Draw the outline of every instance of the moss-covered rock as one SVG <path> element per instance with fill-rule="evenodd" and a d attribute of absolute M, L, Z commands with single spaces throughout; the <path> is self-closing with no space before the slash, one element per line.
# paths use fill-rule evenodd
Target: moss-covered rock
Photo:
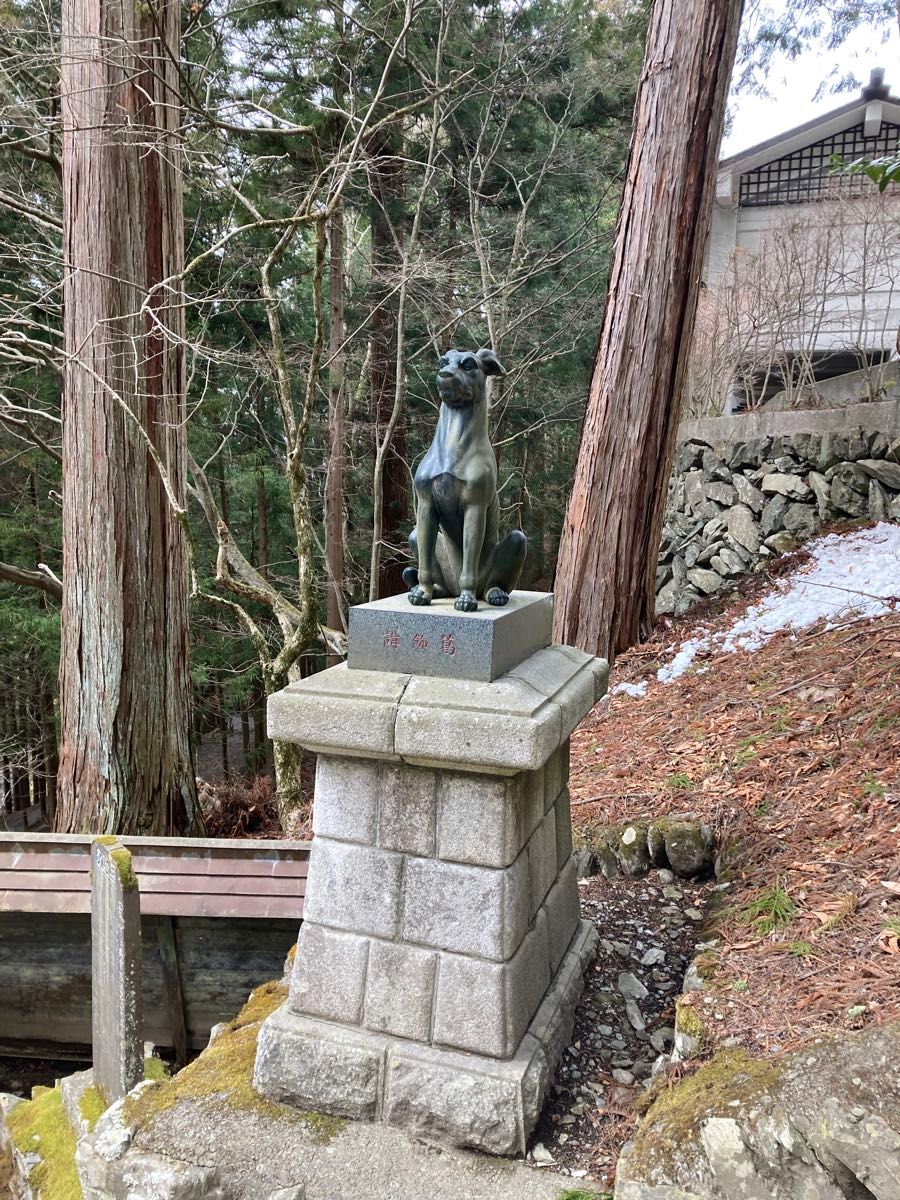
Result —
<path fill-rule="evenodd" d="M 29 1164 L 28 1185 L 35 1200 L 82 1200 L 82 1191 L 75 1165 L 76 1138 L 65 1111 L 59 1088 L 34 1088 L 31 1100 L 15 1107 L 6 1118 L 13 1145 Z"/>
<path fill-rule="evenodd" d="M 656 1084 L 650 1106 L 618 1168 L 615 1200 L 795 1200 L 803 1195 L 833 1200 L 849 1196 L 891 1197 L 900 1195 L 900 1024 L 870 1029 L 817 1044 L 779 1058 L 755 1059 L 740 1049 L 721 1049 L 712 1060 L 671 1086 Z"/>

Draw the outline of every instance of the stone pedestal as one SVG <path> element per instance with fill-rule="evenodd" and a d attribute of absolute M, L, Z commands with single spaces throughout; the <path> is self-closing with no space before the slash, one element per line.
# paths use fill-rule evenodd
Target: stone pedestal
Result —
<path fill-rule="evenodd" d="M 568 647 L 540 649 L 493 683 L 336 667 L 289 687 L 269 701 L 269 734 L 318 751 L 312 848 L 304 914 L 288 1001 L 261 1029 L 254 1084 L 264 1095 L 302 1108 L 400 1125 L 424 1136 L 502 1154 L 521 1152 L 540 1111 L 553 1069 L 571 1034 L 572 1017 L 595 941 L 593 928 L 580 920 L 567 786 L 569 734 L 606 688 L 607 664 Z"/>

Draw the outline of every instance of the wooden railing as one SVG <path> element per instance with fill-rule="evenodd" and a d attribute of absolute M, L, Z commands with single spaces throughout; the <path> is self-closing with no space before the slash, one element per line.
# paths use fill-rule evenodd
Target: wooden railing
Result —
<path fill-rule="evenodd" d="M 140 884 L 144 962 L 145 1037 L 162 1047 L 173 1046 L 179 1058 L 205 1045 L 211 1026 L 234 1015 L 255 985 L 281 974 L 286 953 L 296 939 L 302 915 L 310 842 L 125 837 Z M 91 1032 L 90 836 L 0 832 L 0 1053 L 56 1057 L 66 1054 L 89 1056 Z"/>
<path fill-rule="evenodd" d="M 123 837 L 122 842 L 131 850 L 140 885 L 142 914 L 174 916 L 301 918 L 310 842 Z M 0 912 L 90 913 L 90 836 L 76 835 L 0 832 Z"/>

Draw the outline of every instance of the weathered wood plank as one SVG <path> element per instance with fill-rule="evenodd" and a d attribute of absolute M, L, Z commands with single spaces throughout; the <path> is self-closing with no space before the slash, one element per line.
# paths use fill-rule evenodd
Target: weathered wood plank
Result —
<path fill-rule="evenodd" d="M 162 970 L 164 996 L 171 1030 L 176 1062 L 179 1067 L 186 1064 L 188 1057 L 188 1040 L 185 1008 L 178 957 L 178 951 L 172 917 L 164 916 L 157 918 L 158 945 Z"/>
<path fill-rule="evenodd" d="M 137 854 L 133 856 L 136 872 L 149 874 L 172 874 L 176 869 L 179 874 L 203 877 L 237 873 L 243 875 L 275 878 L 305 876 L 308 864 L 308 850 L 277 856 L 248 857 L 234 854 L 206 857 L 177 855 Z M 62 873 L 85 874 L 89 871 L 89 851 L 87 847 L 58 847 L 60 848 L 12 850 L 0 848 L 0 871 L 27 870 L 41 871 L 50 870 Z"/>
<path fill-rule="evenodd" d="M 306 876 L 244 875 L 238 872 L 232 875 L 200 876 L 182 876 L 170 868 L 167 874 L 142 874 L 138 871 L 142 892 L 155 893 L 240 894 L 270 896 L 294 896 L 303 893 Z M 81 872 L 35 871 L 24 870 L 0 871 L 0 890 L 11 894 L 17 891 L 90 891 L 90 874 Z"/>
<path fill-rule="evenodd" d="M 23 1044 L 89 1044 L 91 1023 L 91 964 L 89 915 L 0 913 L 0 1043 L 11 1053 L 29 1053 Z M 176 916 L 172 924 L 178 955 L 188 1048 L 198 1050 L 206 1044 L 212 1024 L 232 1018 L 255 986 L 282 973 L 285 954 L 296 939 L 299 923 L 296 918 L 228 919 Z M 143 915 L 144 1037 L 163 1047 L 173 1046 L 175 1037 L 166 1002 L 163 969 L 155 920 Z"/>

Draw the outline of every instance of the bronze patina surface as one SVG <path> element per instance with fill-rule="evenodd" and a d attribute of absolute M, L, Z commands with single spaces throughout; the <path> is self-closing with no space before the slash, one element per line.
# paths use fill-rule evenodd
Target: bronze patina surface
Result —
<path fill-rule="evenodd" d="M 517 584 L 525 558 L 527 543 L 523 532 L 515 529 L 498 541 L 499 509 L 496 459 L 489 437 L 486 377 L 506 374 L 492 350 L 484 348 L 474 351 L 449 350 L 440 358 L 437 385 L 441 403 L 435 436 L 416 473 L 416 528 L 409 540 L 419 565 L 404 570 L 411 605 L 429 605 L 434 598 L 456 597 L 455 608 L 465 613 L 477 610 L 479 598 L 495 606 L 505 605 Z"/>

